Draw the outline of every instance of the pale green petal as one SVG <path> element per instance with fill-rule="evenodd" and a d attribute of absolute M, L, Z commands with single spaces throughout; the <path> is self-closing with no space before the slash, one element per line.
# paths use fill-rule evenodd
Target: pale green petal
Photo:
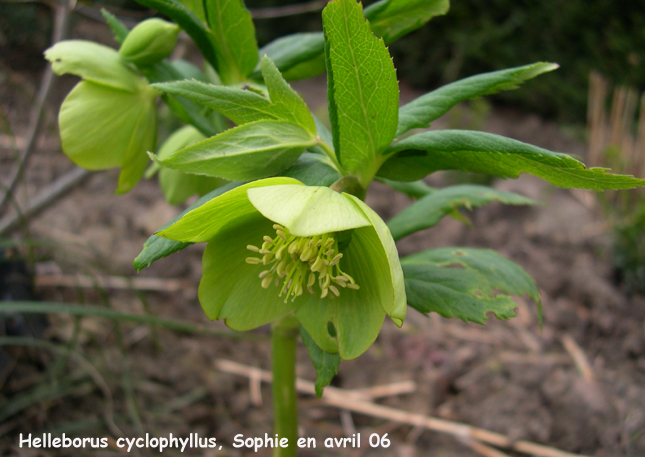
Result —
<path fill-rule="evenodd" d="M 117 194 L 128 192 L 137 184 L 144 174 L 149 162 L 147 151 L 154 149 L 156 141 L 157 125 L 157 115 L 155 103 L 144 103 L 140 104 L 142 109 L 137 121 L 132 127 L 125 156 L 122 164 L 116 191 Z"/>
<path fill-rule="evenodd" d="M 109 47 L 94 42 L 81 40 L 67 40 L 58 43 L 45 51 L 45 58 L 52 63 L 52 69 L 57 75 L 72 74 L 80 77 L 88 81 L 118 89 L 134 91 L 146 86 L 146 81 L 121 59 L 117 51 Z"/>
<path fill-rule="evenodd" d="M 344 255 L 340 263 L 341 269 L 354 278 L 360 289 L 339 288 L 340 296 L 334 299 L 326 298 L 322 299 L 305 294 L 296 300 L 304 299 L 301 307 L 297 310 L 296 315 L 309 334 L 324 351 L 333 353 L 338 352 L 343 359 L 352 359 L 357 357 L 370 347 L 379 334 L 385 315 L 384 309 L 393 297 L 392 283 L 389 279 L 390 274 L 379 237 L 372 226 L 354 229 L 349 246 L 342 251 Z M 330 336 L 328 328 L 329 321 L 335 326 L 336 337 Z"/>
<path fill-rule="evenodd" d="M 258 212 L 250 202 L 247 196 L 247 190 L 256 187 L 265 187 L 286 184 L 305 186 L 294 178 L 278 177 L 255 181 L 235 188 L 217 197 L 188 213 L 174 224 L 156 234 L 162 237 L 179 241 L 190 242 L 201 242 L 208 241 L 226 226 L 234 225 L 240 227 L 257 218 Z M 271 235 L 267 231 L 266 235 Z"/>
<path fill-rule="evenodd" d="M 385 300 L 382 302 L 385 310 L 397 326 L 401 327 L 405 318 L 407 310 L 407 302 L 405 292 L 404 279 L 397 249 L 389 229 L 382 219 L 367 205 L 355 196 L 347 195 L 352 198 L 370 220 L 379 238 L 384 251 L 389 269 L 389 273 L 393 287 L 393 294 L 390 300 Z"/>
<path fill-rule="evenodd" d="M 89 170 L 98 170 L 122 166 L 127 159 L 135 167 L 147 162 L 146 151 L 154 148 L 156 129 L 156 114 L 154 102 L 154 93 L 146 89 L 139 92 L 128 92 L 111 88 L 83 80 L 68 94 L 61 107 L 59 121 L 62 148 L 65 153 L 76 165 Z M 143 158 L 130 161 L 128 151 L 134 153 L 134 147 Z"/>
<path fill-rule="evenodd" d="M 261 188 L 249 189 L 248 198 L 255 208 L 267 218 L 288 228 L 289 232 L 296 236 L 304 237 L 336 232 L 371 225 L 369 218 L 346 197 L 327 187 L 307 187 L 288 185 L 280 185 L 269 188 Z"/>
<path fill-rule="evenodd" d="M 243 227 L 233 223 L 226 224 L 209 242 L 203 256 L 203 270 L 199 290 L 199 300 L 207 316 L 211 319 L 226 319 L 226 323 L 230 328 L 240 331 L 249 330 L 274 321 L 294 311 L 300 304 L 298 299 L 284 303 L 284 297 L 278 297 L 280 289 L 272 284 L 268 289 L 262 289 L 259 274 L 263 269 L 261 265 L 246 264 L 245 258 L 255 254 L 245 249 L 248 244 L 258 244 L 264 235 L 272 234 L 272 222 L 265 219 L 256 211 Z"/>

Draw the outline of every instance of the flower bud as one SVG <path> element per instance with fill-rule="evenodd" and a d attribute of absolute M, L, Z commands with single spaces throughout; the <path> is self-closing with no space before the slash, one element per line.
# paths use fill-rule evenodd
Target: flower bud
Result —
<path fill-rule="evenodd" d="M 152 18 L 142 22 L 129 32 L 119 51 L 120 56 L 124 59 L 137 65 L 144 66 L 153 64 L 169 56 L 175 46 L 180 27 L 175 24 L 156 18 Z"/>

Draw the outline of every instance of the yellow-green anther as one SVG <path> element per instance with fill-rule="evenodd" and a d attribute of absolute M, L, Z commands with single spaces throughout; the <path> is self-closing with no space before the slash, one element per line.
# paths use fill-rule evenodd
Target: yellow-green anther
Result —
<path fill-rule="evenodd" d="M 273 277 L 269 275 L 263 279 L 261 284 L 264 289 L 265 287 L 265 289 L 269 287 L 273 279 Z"/>
<path fill-rule="evenodd" d="M 309 237 L 299 237 L 291 235 L 288 229 L 275 223 L 276 237 L 264 236 L 261 249 L 249 244 L 247 249 L 261 254 L 262 258 L 248 257 L 247 263 L 265 265 L 270 268 L 260 273 L 263 288 L 268 288 L 275 278 L 276 287 L 283 283 L 278 296 L 285 295 L 285 302 L 291 297 L 292 302 L 306 290 L 311 294 L 315 295 L 314 286 L 318 277 L 318 286 L 321 291 L 321 298 L 333 298 L 339 296 L 339 289 L 332 285 L 332 281 L 342 287 L 347 287 L 346 282 L 353 282 L 350 276 L 343 272 L 338 264 L 343 255 L 338 252 L 338 244 L 334 236 L 326 234 Z M 285 250 L 289 254 L 284 256 Z"/>

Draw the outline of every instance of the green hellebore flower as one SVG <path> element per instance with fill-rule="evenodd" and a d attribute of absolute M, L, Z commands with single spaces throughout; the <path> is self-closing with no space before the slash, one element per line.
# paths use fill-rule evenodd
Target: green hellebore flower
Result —
<path fill-rule="evenodd" d="M 340 354 L 343 359 L 352 359 L 364 352 L 376 339 L 386 314 L 400 327 L 403 323 L 407 306 L 402 272 L 394 242 L 386 225 L 376 213 L 358 198 L 323 187 L 306 186 L 295 179 L 279 177 L 260 180 L 240 186 L 213 199 L 185 215 L 180 220 L 156 235 L 174 240 L 190 242 L 208 242 L 203 258 L 203 270 L 199 290 L 199 298 L 206 315 L 211 319 L 225 319 L 228 326 L 239 331 L 252 329 L 294 313 L 310 335 L 324 351 Z"/>
<path fill-rule="evenodd" d="M 88 170 L 97 170 L 121 167 L 116 193 L 128 192 L 140 180 L 149 162 L 146 152 L 154 149 L 156 141 L 157 116 L 155 102 L 158 92 L 150 87 L 145 79 L 120 58 L 116 50 L 93 42 L 77 40 L 61 41 L 47 50 L 44 55 L 52 64 L 52 69 L 57 75 L 72 74 L 83 78 L 67 96 L 61 107 L 59 118 L 59 127 L 63 152 L 77 165 Z"/>
<path fill-rule="evenodd" d="M 175 47 L 180 29 L 178 25 L 156 18 L 151 18 L 140 23 L 130 31 L 121 46 L 119 53 L 122 58 L 137 65 L 146 66 L 151 65 L 169 56 Z"/>

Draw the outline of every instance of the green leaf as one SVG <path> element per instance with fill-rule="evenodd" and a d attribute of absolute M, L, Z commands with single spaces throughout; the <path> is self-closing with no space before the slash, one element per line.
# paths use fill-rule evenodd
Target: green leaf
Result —
<path fill-rule="evenodd" d="M 217 42 L 214 35 L 206 26 L 202 20 L 198 17 L 189 9 L 177 0 L 135 0 L 140 4 L 156 10 L 160 13 L 171 18 L 192 38 L 205 59 L 219 72 L 219 61 L 217 48 Z"/>
<path fill-rule="evenodd" d="M 399 122 L 396 134 L 397 137 L 414 128 L 427 128 L 432 121 L 438 118 L 462 101 L 518 88 L 520 84 L 543 73 L 552 71 L 558 68 L 557 64 L 540 62 L 529 65 L 472 76 L 446 85 L 420 97 L 400 108 L 399 113 Z"/>
<path fill-rule="evenodd" d="M 323 10 L 323 25 L 325 36 L 328 73 L 328 94 L 330 119 L 334 136 L 334 145 L 344 168 L 358 177 L 365 188 L 382 162 L 380 153 L 389 146 L 396 130 L 398 111 L 398 87 L 395 70 L 390 56 L 382 40 L 373 35 L 362 13 L 361 6 L 353 0 L 334 0 Z"/>
<path fill-rule="evenodd" d="M 152 84 L 153 87 L 169 95 L 183 97 L 208 107 L 222 114 L 238 125 L 265 119 L 280 120 L 280 116 L 273 111 L 271 101 L 264 97 L 254 92 L 237 88 L 203 83 L 198 81 L 176 81 L 166 83 Z"/>
<path fill-rule="evenodd" d="M 408 304 L 423 313 L 436 312 L 445 317 L 457 317 L 465 321 L 484 323 L 488 311 L 503 319 L 513 317 L 516 305 L 508 296 L 501 293 L 519 296 L 526 294 L 538 304 L 538 316 L 541 322 L 541 304 L 539 291 L 533 280 L 521 267 L 492 250 L 482 249 L 445 247 L 421 252 L 401 259 L 406 285 Z"/>
<path fill-rule="evenodd" d="M 493 202 L 499 202 L 511 205 L 530 205 L 536 203 L 532 200 L 517 194 L 497 190 L 487 186 L 479 185 L 455 185 L 434 192 L 425 196 L 402 211 L 390 220 L 387 224 L 395 241 L 413 233 L 433 226 L 439 222 L 443 217 L 452 213 L 459 207 L 465 207 L 469 209 Z"/>
<path fill-rule="evenodd" d="M 393 189 L 400 192 L 404 193 L 410 197 L 418 199 L 423 197 L 436 191 L 437 190 L 429 186 L 422 180 L 411 182 L 407 182 L 395 181 L 383 178 L 378 178 L 378 182 L 379 181 L 387 185 Z"/>
<path fill-rule="evenodd" d="M 232 224 L 239 228 L 251 219 L 255 219 L 259 214 L 257 210 L 249 201 L 247 194 L 248 189 L 259 187 L 265 187 L 286 184 L 303 184 L 294 179 L 282 177 L 277 177 L 252 182 L 229 189 L 225 192 L 219 192 L 227 186 L 216 190 L 199 200 L 203 203 L 197 206 L 194 205 L 177 218 L 157 232 L 158 235 L 168 239 L 191 243 L 208 241 L 224 228 Z M 206 200 L 205 199 L 210 196 L 214 196 Z"/>
<path fill-rule="evenodd" d="M 523 173 L 533 174 L 557 186 L 567 188 L 579 188 L 596 190 L 632 188 L 645 185 L 645 179 L 638 179 L 630 176 L 610 174 L 601 168 L 586 168 L 584 164 L 565 154 L 556 153 L 511 139 L 488 133 L 456 130 L 427 131 L 410 137 L 393 144 L 387 154 L 399 153 L 384 164 L 379 176 L 391 179 L 407 181 L 419 179 L 435 171 L 451 169 L 487 174 L 503 178 L 516 178 Z"/>
<path fill-rule="evenodd" d="M 114 37 L 118 44 L 122 44 L 129 32 L 129 29 L 114 15 L 104 8 L 102 8 L 101 13 L 113 33 Z"/>
<path fill-rule="evenodd" d="M 316 139 L 300 127 L 289 123 L 274 121 L 259 121 L 242 125 L 178 151 L 167 159 L 162 160 L 153 156 L 154 160 L 164 166 L 189 173 L 218 177 L 230 180 L 254 180 L 278 174 L 293 164 L 304 150 L 316 143 Z"/>
<path fill-rule="evenodd" d="M 281 173 L 281 176 L 292 177 L 309 186 L 326 186 L 328 187 L 342 177 L 339 173 L 330 163 L 328 159 L 320 154 L 315 154 L 304 152 L 293 165 Z"/>
<path fill-rule="evenodd" d="M 324 35 L 320 32 L 313 32 L 311 33 L 298 33 L 285 36 L 277 39 L 260 49 L 259 55 L 269 57 L 281 72 L 285 72 L 299 65 L 313 60 L 322 55 L 324 51 Z M 257 80 L 262 76 L 259 64 L 249 76 Z"/>
<path fill-rule="evenodd" d="M 299 64 L 283 72 L 283 77 L 288 81 L 294 81 L 316 77 L 316 76 L 320 75 L 326 71 L 326 66 L 324 52 L 314 58 Z"/>
<path fill-rule="evenodd" d="M 147 239 L 141 252 L 134 261 L 133 265 L 136 270 L 140 271 L 144 268 L 150 266 L 153 262 L 185 248 L 194 243 L 190 242 L 184 242 L 163 238 L 156 235 L 152 235 Z M 236 182 L 232 182 L 210 192 L 202 197 L 176 217 L 163 226 L 159 231 L 166 229 L 178 221 L 191 211 L 202 206 L 218 196 L 233 189 L 242 183 Z"/>
<path fill-rule="evenodd" d="M 88 81 L 80 81 L 68 95 L 62 104 L 59 117 L 59 123 L 62 148 L 65 154 L 78 166 L 90 170 L 98 170 L 122 166 L 117 192 L 121 193 L 130 189 L 142 176 L 148 163 L 146 152 L 155 148 L 156 135 L 156 107 L 154 101 L 156 92 L 144 86 L 141 91 L 133 92 L 115 89 Z"/>
<path fill-rule="evenodd" d="M 239 125 L 260 120 L 282 120 L 300 126 L 313 135 L 316 136 L 316 126 L 311 114 L 302 98 L 286 83 L 273 63 L 266 57 L 261 60 L 268 92 L 270 99 L 250 90 L 203 83 L 195 81 L 179 81 L 152 85 L 167 94 L 184 97 L 208 107 L 227 117 Z"/>
<path fill-rule="evenodd" d="M 203 22 L 206 23 L 206 17 L 204 9 L 204 0 L 179 0 L 180 4 L 181 3 L 189 10 L 198 18 Z"/>
<path fill-rule="evenodd" d="M 215 126 L 202 112 L 203 108 L 193 101 L 183 97 L 165 94 L 163 98 L 166 103 L 173 112 L 183 121 L 194 126 L 206 136 L 211 137 L 222 131 Z M 182 79 L 188 76 L 180 70 L 181 65 L 165 60 L 143 70 L 146 76 L 151 82 L 160 83 Z"/>
<path fill-rule="evenodd" d="M 365 11 L 365 17 L 370 21 L 372 30 L 376 36 L 383 38 L 387 45 L 404 35 L 421 27 L 433 17 L 446 14 L 449 9 L 449 0 L 381 0 L 370 5 Z"/>
<path fill-rule="evenodd" d="M 137 91 L 146 86 L 147 82 L 123 61 L 116 50 L 97 43 L 81 40 L 68 40 L 59 42 L 45 51 L 45 57 L 52 65 L 52 71 L 58 75 L 72 74 L 91 82 L 116 89 L 132 92 Z"/>
<path fill-rule="evenodd" d="M 210 0 L 204 3 L 206 10 L 206 18 L 213 36 L 217 55 L 217 65 L 216 69 L 224 85 L 245 81 L 247 75 L 252 72 L 258 61 L 258 51 L 254 27 L 251 16 L 241 0 Z"/>
<path fill-rule="evenodd" d="M 333 378 L 338 372 L 341 360 L 339 355 L 326 352 L 320 348 L 306 331 L 307 330 L 300 324 L 300 332 L 302 340 L 308 350 L 308 352 L 316 371 L 317 379 L 315 385 L 316 394 L 320 399 L 323 393 L 323 389 L 330 384 Z"/>
<path fill-rule="evenodd" d="M 313 117 L 304 101 L 289 85 L 284 79 L 274 64 L 267 56 L 262 58 L 261 65 L 263 77 L 268 90 L 273 111 L 279 115 L 282 120 L 298 125 L 308 132 L 313 136 L 316 136 L 316 126 Z"/>
<path fill-rule="evenodd" d="M 365 9 L 365 16 L 370 22 L 373 33 L 378 37 L 383 37 L 388 44 L 401 36 L 422 26 L 434 16 L 444 14 L 448 11 L 449 0 L 384 0 L 372 4 Z M 287 81 L 317 76 L 326 70 L 321 59 L 324 52 L 324 35 L 318 31 L 309 33 L 298 33 L 279 38 L 271 42 L 259 50 L 260 56 L 267 55 L 276 65 Z M 250 76 L 256 80 L 262 76 L 258 65 Z"/>

